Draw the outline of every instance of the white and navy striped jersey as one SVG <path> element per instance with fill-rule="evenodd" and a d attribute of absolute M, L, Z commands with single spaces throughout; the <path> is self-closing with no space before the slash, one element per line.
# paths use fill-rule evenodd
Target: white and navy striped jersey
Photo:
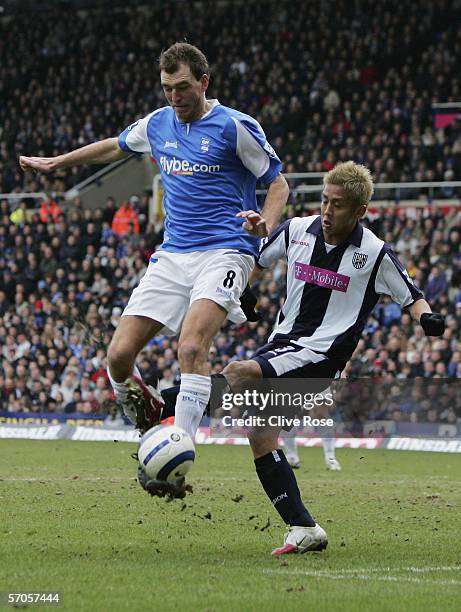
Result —
<path fill-rule="evenodd" d="M 359 223 L 346 241 L 330 250 L 325 247 L 320 215 L 301 218 L 294 218 L 285 222 L 263 241 L 258 260 L 259 267 L 266 268 L 283 256 L 287 261 L 287 297 L 269 341 L 288 340 L 329 357 L 346 361 L 352 355 L 368 317 L 382 294 L 387 295 L 403 307 L 407 307 L 417 300 L 424 297 L 388 245 Z"/>

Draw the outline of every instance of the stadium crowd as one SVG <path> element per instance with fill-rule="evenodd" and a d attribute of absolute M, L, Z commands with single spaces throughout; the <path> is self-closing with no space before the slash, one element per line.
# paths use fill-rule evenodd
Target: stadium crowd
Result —
<path fill-rule="evenodd" d="M 143 199 L 133 197 L 129 206 L 134 216 L 141 219 L 139 234 L 129 224 L 125 234 L 115 232 L 117 211 L 113 198 L 108 198 L 107 207 L 95 210 L 83 209 L 78 200 L 67 214 L 63 213 L 54 221 L 42 222 L 39 211 L 32 214 L 28 222 L 13 223 L 7 201 L 0 202 L 0 335 L 1 357 L 0 380 L 0 409 L 11 411 L 56 411 L 104 414 L 113 410 L 113 399 L 106 372 L 106 349 L 131 291 L 144 273 L 149 256 L 162 242 L 162 225 L 144 224 Z M 461 343 L 459 333 L 461 322 L 461 217 L 455 209 L 445 214 L 427 209 L 404 209 L 397 215 L 392 211 L 379 212 L 371 210 L 366 223 L 391 243 L 404 261 L 409 272 L 424 289 L 434 309 L 447 316 L 447 330 L 442 338 L 427 338 L 420 327 L 387 298 L 378 304 L 367 323 L 364 335 L 346 369 L 347 375 L 352 378 L 372 376 L 387 385 L 409 378 L 461 378 Z M 236 327 L 228 325 L 217 337 L 211 351 L 213 372 L 220 372 L 231 359 L 247 359 L 265 340 L 283 301 L 285 264 L 281 261 L 273 271 L 266 273 L 258 286 L 260 321 Z M 163 389 L 177 382 L 180 375 L 176 354 L 177 340 L 157 336 L 140 355 L 139 367 L 146 381 Z"/>
<path fill-rule="evenodd" d="M 460 102 L 459 68 L 461 57 L 461 3 L 445 0 L 428 3 L 395 0 L 379 3 L 369 0 L 344 0 L 319 2 L 279 0 L 213 3 L 205 17 L 205 2 L 154 2 L 125 7 L 111 1 L 109 10 L 23 12 L 0 20 L 0 192 L 23 191 L 63 191 L 80 180 L 90 170 L 75 168 L 60 171 L 53 176 L 23 177 L 16 163 L 19 154 L 55 155 L 99 139 L 116 135 L 136 119 L 165 104 L 155 62 L 162 48 L 184 38 L 204 49 L 211 63 L 212 75 L 209 95 L 258 119 L 285 164 L 285 172 L 328 171 L 338 161 L 353 159 L 370 167 L 377 182 L 450 180 L 461 173 L 461 122 L 435 130 L 432 103 Z M 453 196 L 451 189 L 439 196 Z"/>
<path fill-rule="evenodd" d="M 381 4 L 371 0 L 323 2 L 321 12 L 317 2 L 216 3 L 206 19 L 200 2 L 165 4 L 158 1 L 131 9 L 113 7 L 112 11 L 61 12 L 23 13 L 0 20 L 0 192 L 43 191 L 63 192 L 91 171 L 77 167 L 49 175 L 22 175 L 16 162 L 20 154 L 55 155 L 101 138 L 115 135 L 135 119 L 165 104 L 154 61 L 164 46 L 185 37 L 205 50 L 213 65 L 210 95 L 259 119 L 284 163 L 286 171 L 326 172 L 338 161 L 352 159 L 370 166 L 376 181 L 451 180 L 461 172 L 461 122 L 435 130 L 431 103 L 459 101 L 459 67 L 461 56 L 460 4 L 442 0 L 427 4 L 393 0 Z M 78 198 L 67 212 L 50 198 L 41 203 L 39 212 L 31 212 L 24 201 L 0 201 L 0 410 L 107 414 L 115 409 L 107 378 L 105 351 L 132 289 L 143 275 L 150 254 L 161 244 L 162 222 L 147 224 L 147 196 L 140 194 L 123 203 L 111 198 L 94 211 L 84 208 Z M 366 221 L 374 232 L 392 244 L 435 310 L 447 316 L 447 330 L 442 338 L 430 338 L 389 300 L 383 300 L 376 308 L 346 372 L 349 377 L 375 376 L 388 385 L 405 378 L 461 378 L 461 218 L 456 209 L 419 208 L 370 212 Z M 210 355 L 213 371 L 218 373 L 230 360 L 246 358 L 264 343 L 283 299 L 283 262 L 258 283 L 260 322 L 225 328 L 216 339 Z M 140 354 L 139 367 L 147 382 L 166 388 L 180 379 L 174 339 L 158 337 Z M 297 202 L 286 214 L 308 214 Z M 436 194 L 441 198 L 457 195 L 450 189 Z M 446 410 L 440 418 L 451 419 Z"/>

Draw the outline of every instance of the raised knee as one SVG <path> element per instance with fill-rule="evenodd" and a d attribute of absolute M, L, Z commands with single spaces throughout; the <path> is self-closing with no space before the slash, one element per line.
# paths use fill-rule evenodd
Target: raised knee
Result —
<path fill-rule="evenodd" d="M 112 342 L 109 346 L 108 350 L 107 355 L 109 366 L 113 366 L 117 367 L 121 365 L 133 356 L 130 351 L 128 346 L 118 342 Z"/>
<path fill-rule="evenodd" d="M 230 363 L 225 368 L 226 372 L 230 372 L 232 374 L 238 374 L 242 376 L 246 376 L 250 375 L 251 369 L 251 361 L 234 361 Z"/>
<path fill-rule="evenodd" d="M 192 341 L 188 341 L 181 344 L 178 348 L 178 356 L 181 364 L 184 366 L 184 364 L 194 364 L 198 361 L 206 359 L 206 356 L 203 350 L 198 343 Z"/>
<path fill-rule="evenodd" d="M 259 374 L 255 366 L 258 367 L 257 363 L 250 360 L 246 361 L 235 361 L 228 364 L 222 373 L 226 378 L 231 388 L 239 388 L 255 378 L 259 378 Z"/>
<path fill-rule="evenodd" d="M 234 361 L 232 362 L 231 362 L 224 368 L 223 373 L 226 377 L 228 376 L 232 376 L 238 373 L 241 362 Z"/>

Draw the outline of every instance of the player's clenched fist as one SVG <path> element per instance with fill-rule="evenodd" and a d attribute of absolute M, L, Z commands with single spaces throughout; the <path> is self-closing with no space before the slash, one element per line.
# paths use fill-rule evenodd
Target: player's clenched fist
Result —
<path fill-rule="evenodd" d="M 239 213 L 235 216 L 246 219 L 242 226 L 247 232 L 254 236 L 264 237 L 268 235 L 266 220 L 258 213 L 252 210 L 248 210 Z"/>

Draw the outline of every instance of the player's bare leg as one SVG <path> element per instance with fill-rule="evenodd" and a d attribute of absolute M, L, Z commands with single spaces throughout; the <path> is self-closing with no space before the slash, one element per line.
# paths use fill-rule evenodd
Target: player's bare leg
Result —
<path fill-rule="evenodd" d="M 140 431 L 144 431 L 159 422 L 162 408 L 161 398 L 154 389 L 145 385 L 142 380 L 140 374 L 135 365 L 137 355 L 150 339 L 162 329 L 163 324 L 147 317 L 130 315 L 126 315 L 121 318 L 114 334 L 108 350 L 108 375 L 115 392 L 117 399 L 126 415 Z"/>
<path fill-rule="evenodd" d="M 199 424 L 210 397 L 211 383 L 209 374 L 208 355 L 213 338 L 224 322 L 228 313 L 220 306 L 208 299 L 201 299 L 193 302 L 183 322 L 178 348 L 178 354 L 181 371 L 181 383 L 176 400 L 175 413 L 175 425 L 182 428 L 194 439 Z M 183 477 L 174 483 L 168 483 L 158 480 L 149 480 L 141 468 L 138 473 L 138 479 L 142 487 L 153 496 L 165 497 L 165 492 L 171 498 L 183 498 L 187 492 L 192 490 Z"/>
<path fill-rule="evenodd" d="M 249 434 L 248 438 L 253 455 L 255 460 L 275 451 L 278 449 L 278 442 L 280 431 L 278 428 L 268 428 L 266 429 L 256 429 Z"/>
<path fill-rule="evenodd" d="M 210 299 L 200 299 L 193 302 L 184 320 L 178 344 L 178 354 L 181 371 L 181 383 L 175 409 L 175 424 L 185 430 L 194 439 L 204 411 L 210 398 L 211 389 L 210 370 L 208 362 L 208 354 L 214 337 L 223 324 L 227 316 L 227 311 Z"/>
<path fill-rule="evenodd" d="M 122 382 L 128 378 L 133 372 L 136 358 L 138 354 L 151 338 L 159 332 L 162 328 L 163 324 L 159 322 L 143 316 L 126 315 L 121 317 L 120 321 L 115 331 L 108 349 L 108 362 L 111 376 L 115 382 Z"/>

